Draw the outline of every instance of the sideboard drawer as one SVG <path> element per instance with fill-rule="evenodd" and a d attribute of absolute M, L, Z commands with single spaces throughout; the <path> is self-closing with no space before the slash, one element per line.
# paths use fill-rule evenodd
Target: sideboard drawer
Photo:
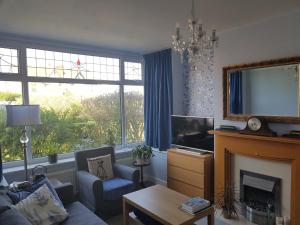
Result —
<path fill-rule="evenodd" d="M 168 154 L 168 164 L 171 165 L 186 169 L 192 171 L 202 174 L 204 173 L 204 160 L 197 158 L 199 157 L 190 156 L 182 154 L 175 153 L 172 153 Z"/>
<path fill-rule="evenodd" d="M 204 190 L 200 188 L 194 187 L 196 186 L 189 185 L 179 181 L 175 180 L 171 178 L 168 178 L 168 188 L 170 188 L 177 191 L 190 197 L 198 197 L 205 198 Z"/>
<path fill-rule="evenodd" d="M 204 175 L 193 171 L 183 169 L 172 165 L 168 164 L 168 177 L 181 181 L 185 183 L 190 184 L 199 188 L 204 188 Z"/>

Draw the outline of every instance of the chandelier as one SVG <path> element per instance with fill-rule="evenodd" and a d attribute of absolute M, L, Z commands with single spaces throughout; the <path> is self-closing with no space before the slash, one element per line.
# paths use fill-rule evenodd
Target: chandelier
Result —
<path fill-rule="evenodd" d="M 211 35 L 207 34 L 203 27 L 202 23 L 198 21 L 198 20 L 195 16 L 195 5 L 194 0 L 192 2 L 191 18 L 188 21 L 188 30 L 191 36 L 186 40 L 183 39 L 180 33 L 180 27 L 178 23 L 176 23 L 176 31 L 175 35 L 172 35 L 172 45 L 174 49 L 181 57 L 182 63 L 185 54 L 186 54 L 190 68 L 190 69 L 194 71 L 199 70 L 203 72 L 207 69 L 211 71 L 212 69 L 214 58 L 214 49 L 218 43 L 218 38 L 216 35 L 216 30 L 214 29 L 212 30 Z"/>

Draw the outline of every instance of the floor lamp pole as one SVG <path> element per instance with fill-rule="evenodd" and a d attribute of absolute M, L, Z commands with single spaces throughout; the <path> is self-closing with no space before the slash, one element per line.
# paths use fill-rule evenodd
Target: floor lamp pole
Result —
<path fill-rule="evenodd" d="M 27 144 L 29 140 L 29 139 L 26 133 L 26 129 L 25 127 L 22 131 L 22 134 L 20 138 L 20 141 L 22 144 L 24 155 L 24 162 L 25 176 L 25 180 L 28 181 L 28 177 L 27 162 Z"/>
<path fill-rule="evenodd" d="M 24 160 L 25 178 L 28 182 L 27 158 L 27 145 L 29 141 L 29 139 L 26 133 L 26 130 L 27 126 L 38 125 L 42 124 L 41 123 L 40 114 L 40 106 L 38 105 L 6 105 L 6 112 L 7 116 L 6 121 L 6 126 L 9 127 L 19 126 L 23 126 L 22 134 L 21 135 L 20 140 L 23 150 L 24 156 Z"/>
<path fill-rule="evenodd" d="M 21 144 L 23 145 L 24 157 L 24 161 L 25 175 L 25 180 L 28 181 L 28 177 L 27 162 L 27 144 L 25 143 Z"/>

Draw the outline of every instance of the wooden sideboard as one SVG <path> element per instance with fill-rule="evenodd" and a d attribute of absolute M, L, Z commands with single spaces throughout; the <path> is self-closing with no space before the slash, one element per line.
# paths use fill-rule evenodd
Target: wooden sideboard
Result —
<path fill-rule="evenodd" d="M 167 155 L 167 183 L 168 187 L 179 192 L 191 197 L 198 196 L 212 201 L 213 185 L 213 154 L 203 154 L 196 152 L 181 149 L 177 149 L 169 149 Z"/>

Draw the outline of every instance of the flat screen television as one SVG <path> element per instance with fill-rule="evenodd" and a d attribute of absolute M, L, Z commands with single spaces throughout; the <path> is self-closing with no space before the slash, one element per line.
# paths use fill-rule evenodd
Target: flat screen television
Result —
<path fill-rule="evenodd" d="M 214 129 L 214 119 L 210 117 L 204 118 L 195 117 L 187 116 L 183 116 L 171 115 L 172 129 L 172 146 L 197 150 L 212 152 L 214 151 L 214 135 L 207 132 Z"/>

